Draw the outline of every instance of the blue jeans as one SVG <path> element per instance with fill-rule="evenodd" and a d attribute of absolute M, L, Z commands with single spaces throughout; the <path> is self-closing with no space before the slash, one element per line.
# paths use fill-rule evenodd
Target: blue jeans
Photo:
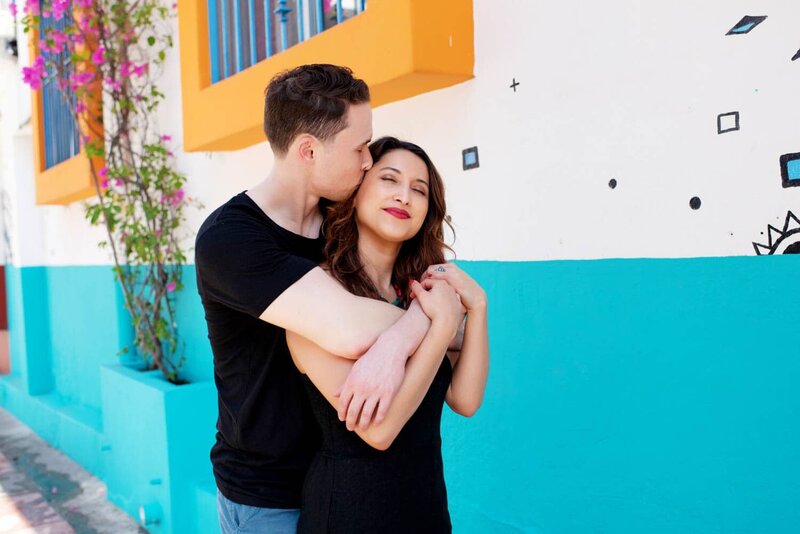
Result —
<path fill-rule="evenodd" d="M 222 534 L 296 534 L 298 520 L 300 513 L 300 509 L 286 509 L 264 508 L 239 504 L 227 499 L 218 489 L 217 494 L 217 504 L 221 530 Z"/>

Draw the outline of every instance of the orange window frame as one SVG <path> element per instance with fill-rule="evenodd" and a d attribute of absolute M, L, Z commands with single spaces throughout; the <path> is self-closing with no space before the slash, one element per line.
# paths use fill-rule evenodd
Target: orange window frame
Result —
<path fill-rule="evenodd" d="M 46 168 L 43 101 L 42 90 L 32 91 L 32 105 L 31 112 L 34 168 L 36 192 L 36 205 L 64 205 L 90 197 L 96 193 L 92 169 L 92 164 L 98 171 L 104 164 L 103 158 L 95 157 L 90 161 L 83 147 L 74 156 L 49 168 Z M 78 123 L 79 135 L 89 137 L 90 141 L 102 140 L 102 125 L 90 123 L 90 116 L 99 116 L 102 94 L 102 90 L 99 84 L 92 88 L 93 98 L 86 100 L 90 109 Z M 31 58 L 35 58 L 39 53 L 39 31 L 33 30 L 30 35 L 29 49 Z"/>
<path fill-rule="evenodd" d="M 473 0 L 369 0 L 366 11 L 344 22 L 217 83 L 211 84 L 207 0 L 178 0 L 183 108 L 184 151 L 225 151 L 242 149 L 265 140 L 263 129 L 263 92 L 270 79 L 279 72 L 305 63 L 330 63 L 348 66 L 370 86 L 373 107 L 408 98 L 463 82 L 473 77 L 474 55 Z"/>

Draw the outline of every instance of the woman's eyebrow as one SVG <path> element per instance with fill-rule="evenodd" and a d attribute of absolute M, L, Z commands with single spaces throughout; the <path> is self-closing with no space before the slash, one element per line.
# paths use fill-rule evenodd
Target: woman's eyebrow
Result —
<path fill-rule="evenodd" d="M 387 166 L 382 168 L 381 167 L 381 171 L 386 170 L 390 170 L 398 174 L 402 174 L 400 170 L 397 169 L 392 167 Z"/>

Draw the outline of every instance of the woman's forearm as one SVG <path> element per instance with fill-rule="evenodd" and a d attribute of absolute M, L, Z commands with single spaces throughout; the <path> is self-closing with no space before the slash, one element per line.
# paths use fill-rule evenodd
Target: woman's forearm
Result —
<path fill-rule="evenodd" d="M 454 368 L 452 381 L 446 399 L 448 404 L 455 412 L 468 417 L 473 416 L 482 403 L 488 376 L 489 358 L 488 333 L 488 316 L 486 307 L 468 312 L 463 342 L 460 354 Z"/>
<path fill-rule="evenodd" d="M 356 432 L 368 443 L 377 449 L 384 450 L 388 448 L 417 409 L 427 393 L 444 357 L 449 343 L 454 335 L 454 328 L 447 324 L 443 324 L 434 320 L 428 332 L 419 347 L 406 364 L 406 372 L 402 383 L 394 400 L 391 405 L 384 421 L 379 424 L 373 424 L 364 431 L 357 427 Z"/>

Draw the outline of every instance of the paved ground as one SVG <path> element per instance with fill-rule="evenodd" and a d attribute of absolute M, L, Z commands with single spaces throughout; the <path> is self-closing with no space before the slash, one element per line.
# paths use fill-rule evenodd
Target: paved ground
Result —
<path fill-rule="evenodd" d="M 0 534 L 88 534 L 93 533 L 124 534 L 131 533 L 144 534 L 148 531 L 139 527 L 133 519 L 107 501 L 105 485 L 59 451 L 46 444 L 35 434 L 6 411 L 0 409 Z"/>

